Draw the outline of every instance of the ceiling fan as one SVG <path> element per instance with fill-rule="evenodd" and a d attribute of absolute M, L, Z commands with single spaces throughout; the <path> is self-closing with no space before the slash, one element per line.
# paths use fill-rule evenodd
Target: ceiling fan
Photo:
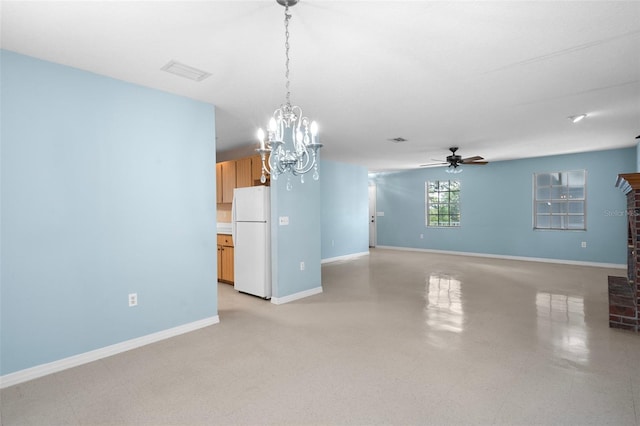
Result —
<path fill-rule="evenodd" d="M 433 163 L 420 165 L 420 167 L 423 167 L 435 165 L 444 165 L 448 164 L 449 169 L 456 170 L 461 164 L 470 165 L 485 165 L 489 163 L 486 161 L 482 161 L 485 159 L 480 156 L 474 156 L 466 158 L 462 158 L 461 156 L 456 154 L 458 147 L 452 147 L 448 149 L 451 151 L 451 155 L 447 156 L 445 162 Z"/>

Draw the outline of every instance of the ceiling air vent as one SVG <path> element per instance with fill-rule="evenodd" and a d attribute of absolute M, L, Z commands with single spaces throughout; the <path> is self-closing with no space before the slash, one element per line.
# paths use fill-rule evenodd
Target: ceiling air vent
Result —
<path fill-rule="evenodd" d="M 394 143 L 400 143 L 407 142 L 408 140 L 404 138 L 400 137 L 395 137 L 397 138 L 387 139 L 390 141 Z"/>
<path fill-rule="evenodd" d="M 161 68 L 161 70 L 198 82 L 203 80 L 212 75 L 210 73 L 206 72 L 187 65 L 181 63 L 173 60 Z"/>

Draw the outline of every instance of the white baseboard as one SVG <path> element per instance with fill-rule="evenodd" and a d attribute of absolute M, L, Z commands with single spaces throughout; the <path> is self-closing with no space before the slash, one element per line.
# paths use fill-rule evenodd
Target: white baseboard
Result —
<path fill-rule="evenodd" d="M 494 258 L 498 259 L 526 261 L 548 263 L 574 265 L 621 269 L 626 269 L 628 265 L 624 264 L 604 263 L 580 261 L 566 260 L 560 259 L 540 258 L 519 256 L 501 255 L 478 253 L 428 249 L 412 248 L 392 246 L 376 246 L 379 248 L 386 249 L 423 252 L 443 254 L 458 255 L 476 257 Z"/>
<path fill-rule="evenodd" d="M 274 297 L 271 298 L 271 303 L 278 305 L 294 301 L 300 299 L 308 297 L 314 295 L 319 294 L 323 292 L 323 290 L 321 286 L 310 289 L 280 298 Z"/>
<path fill-rule="evenodd" d="M 140 337 L 69 357 L 4 375 L 0 377 L 0 389 L 1 389 L 57 372 L 91 362 L 133 349 L 215 324 L 219 323 L 219 315 L 214 316 L 165 330 Z"/>
<path fill-rule="evenodd" d="M 367 250 L 366 252 L 362 252 L 356 253 L 340 256 L 330 258 L 322 259 L 321 262 L 322 264 L 327 263 L 338 261 L 346 260 L 350 260 L 371 254 Z"/>

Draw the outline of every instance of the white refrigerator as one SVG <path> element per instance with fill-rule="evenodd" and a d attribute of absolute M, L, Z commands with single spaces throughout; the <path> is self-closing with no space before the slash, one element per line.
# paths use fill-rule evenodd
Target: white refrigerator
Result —
<path fill-rule="evenodd" d="M 270 216 L 271 212 L 270 205 L 270 188 L 265 186 L 254 186 L 256 187 L 235 188 L 232 207 L 232 236 L 234 244 L 234 287 L 237 291 L 261 297 L 267 299 L 271 299 L 271 250 L 270 231 L 271 223 Z"/>

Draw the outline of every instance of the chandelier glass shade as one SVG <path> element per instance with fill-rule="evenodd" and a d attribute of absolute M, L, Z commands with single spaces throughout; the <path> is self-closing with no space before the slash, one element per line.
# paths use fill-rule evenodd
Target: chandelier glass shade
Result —
<path fill-rule="evenodd" d="M 323 145 L 317 142 L 318 132 L 318 124 L 304 116 L 301 107 L 291 104 L 290 100 L 289 79 L 289 32 L 288 27 L 290 18 L 289 7 L 295 5 L 298 0 L 277 0 L 277 2 L 285 7 L 285 34 L 286 74 L 286 102 L 276 109 L 269 123 L 266 134 L 261 127 L 258 132 L 259 147 L 256 151 L 261 155 L 262 167 L 261 182 L 265 184 L 267 173 L 271 176 L 273 180 L 277 180 L 279 175 L 288 173 L 287 190 L 292 190 L 290 176 L 300 176 L 301 182 L 304 182 L 304 175 L 313 170 L 312 179 L 319 180 L 318 164 L 319 158 L 319 150 Z"/>

